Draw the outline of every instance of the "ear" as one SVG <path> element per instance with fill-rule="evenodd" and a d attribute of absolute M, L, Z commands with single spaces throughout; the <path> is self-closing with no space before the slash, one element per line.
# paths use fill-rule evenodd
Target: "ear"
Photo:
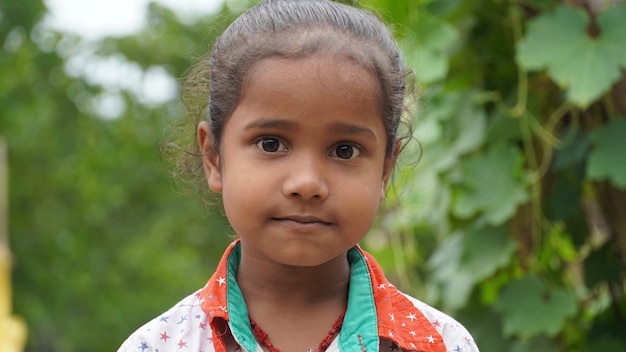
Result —
<path fill-rule="evenodd" d="M 207 121 L 203 121 L 198 124 L 197 131 L 197 138 L 202 156 L 203 166 L 208 185 L 210 190 L 218 193 L 222 191 L 222 187 L 221 172 L 219 150 L 216 150 L 213 141 L 210 127 Z"/>
<path fill-rule="evenodd" d="M 400 140 L 396 141 L 393 155 L 385 158 L 383 169 L 383 174 L 381 186 L 381 190 L 379 202 L 383 202 L 386 194 L 386 190 L 389 180 L 394 169 L 396 164 L 396 162 L 402 148 L 402 144 Z"/>

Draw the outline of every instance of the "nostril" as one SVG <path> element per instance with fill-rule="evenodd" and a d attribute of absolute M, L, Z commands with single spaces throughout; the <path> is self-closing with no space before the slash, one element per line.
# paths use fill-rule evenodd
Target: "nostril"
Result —
<path fill-rule="evenodd" d="M 319 166 L 319 162 L 315 160 L 310 160 L 310 162 L 298 164 L 293 166 L 290 171 L 282 181 L 282 191 L 284 195 L 295 199 L 308 200 L 314 200 L 318 201 L 323 199 L 326 197 L 329 190 L 323 170 Z"/>
<path fill-rule="evenodd" d="M 303 199 L 304 200 L 320 200 L 324 198 L 327 192 L 326 185 L 322 182 L 295 182 L 284 185 L 285 194 L 290 196 L 290 197 Z"/>
<path fill-rule="evenodd" d="M 319 194 L 310 194 L 308 195 L 302 192 L 292 192 L 291 195 L 295 197 L 312 198 L 317 199 L 321 198 L 321 195 Z"/>

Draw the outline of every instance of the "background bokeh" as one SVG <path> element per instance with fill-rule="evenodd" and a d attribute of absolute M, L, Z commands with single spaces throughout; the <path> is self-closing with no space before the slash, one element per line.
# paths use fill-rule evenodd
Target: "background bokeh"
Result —
<path fill-rule="evenodd" d="M 626 7 L 622 1 L 480 0 L 361 0 L 358 5 L 377 11 L 389 24 L 419 78 L 421 93 L 413 116 L 416 138 L 394 180 L 394 185 L 377 224 L 363 243 L 379 260 L 396 286 L 457 317 L 473 334 L 482 351 L 624 351 L 626 222 Z M 8 236 L 13 258 L 12 284 L 13 313 L 25 319 L 29 335 L 25 351 L 114 351 L 132 331 L 205 283 L 233 234 L 217 208 L 206 209 L 197 195 L 190 195 L 170 176 L 171 164 L 160 156 L 160 143 L 173 131 L 172 124 L 186 113 L 178 97 L 178 84 L 192 62 L 208 50 L 216 35 L 253 1 L 226 1 L 212 14 L 185 17 L 165 5 L 149 4 L 145 26 L 132 33 L 95 39 L 46 26 L 46 5 L 38 0 L 0 1 L 0 134 L 8 147 Z"/>

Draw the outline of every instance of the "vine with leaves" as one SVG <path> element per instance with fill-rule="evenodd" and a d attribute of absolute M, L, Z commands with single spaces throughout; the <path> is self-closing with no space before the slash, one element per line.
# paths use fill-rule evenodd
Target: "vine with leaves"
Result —
<path fill-rule="evenodd" d="M 420 141 L 422 157 L 419 166 L 403 171 L 396 184 L 402 195 L 400 205 L 389 203 L 378 230 L 371 234 L 366 244 L 394 274 L 399 286 L 452 312 L 471 330 L 482 351 L 625 351 L 626 339 L 620 329 L 626 314 L 625 282 L 626 244 L 626 130 L 626 3 L 615 2 L 530 0 L 522 1 L 394 1 L 372 0 L 366 3 L 374 7 L 391 23 L 397 23 L 397 34 L 409 62 L 415 67 L 424 92 L 416 116 L 416 138 Z"/>

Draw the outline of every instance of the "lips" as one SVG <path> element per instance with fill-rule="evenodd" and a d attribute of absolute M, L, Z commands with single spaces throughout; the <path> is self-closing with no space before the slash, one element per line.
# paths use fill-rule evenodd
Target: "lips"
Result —
<path fill-rule="evenodd" d="M 287 215 L 289 216 L 274 217 L 273 220 L 277 221 L 286 225 L 307 227 L 322 226 L 329 226 L 333 224 L 332 222 L 323 219 L 315 216 L 309 215 Z"/>

